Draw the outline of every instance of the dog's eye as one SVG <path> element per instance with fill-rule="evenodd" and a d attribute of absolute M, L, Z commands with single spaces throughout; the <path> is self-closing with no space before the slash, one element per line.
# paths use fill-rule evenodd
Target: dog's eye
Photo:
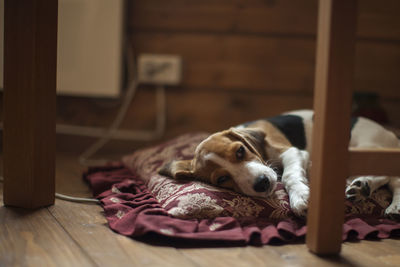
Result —
<path fill-rule="evenodd" d="M 225 175 L 220 177 L 217 179 L 217 185 L 220 185 L 228 181 L 229 179 L 230 181 L 230 177 L 229 175 Z"/>
<path fill-rule="evenodd" d="M 241 145 L 237 151 L 236 150 L 236 155 L 237 159 L 242 160 L 244 158 L 245 154 L 245 148 L 242 146 Z"/>

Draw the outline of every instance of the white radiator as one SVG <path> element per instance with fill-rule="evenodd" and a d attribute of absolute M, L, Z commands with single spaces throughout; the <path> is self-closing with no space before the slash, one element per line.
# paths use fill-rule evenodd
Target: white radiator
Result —
<path fill-rule="evenodd" d="M 121 90 L 122 65 L 123 31 L 123 0 L 59 0 L 58 25 L 58 53 L 57 76 L 57 94 L 69 95 L 101 97 L 118 97 Z M 4 0 L 0 0 L 0 17 L 1 15 L 0 24 L 0 65 L 1 69 L 0 79 L 1 87 L 3 87 L 3 46 Z"/>

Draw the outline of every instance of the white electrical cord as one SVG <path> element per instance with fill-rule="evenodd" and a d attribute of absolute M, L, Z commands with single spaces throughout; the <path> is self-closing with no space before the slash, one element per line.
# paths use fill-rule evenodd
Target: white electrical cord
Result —
<path fill-rule="evenodd" d="M 158 138 L 162 136 L 165 130 L 166 118 L 165 90 L 163 86 L 157 87 L 156 96 L 157 107 L 156 105 L 157 113 L 156 126 L 155 130 L 151 131 L 130 131 L 118 132 L 118 128 L 122 122 L 125 116 L 131 102 L 136 91 L 137 85 L 133 80 L 128 89 L 124 100 L 120 108 L 116 117 L 106 133 L 93 144 L 82 153 L 79 157 L 79 162 L 83 165 L 89 166 L 90 165 L 98 165 L 105 164 L 109 160 L 90 160 L 89 158 L 91 157 L 98 151 L 118 133 L 122 136 L 127 137 L 131 140 L 144 140 L 149 141 Z"/>
<path fill-rule="evenodd" d="M 100 203 L 100 200 L 93 198 L 88 198 L 74 197 L 58 193 L 55 193 L 55 197 L 59 199 L 68 201 L 75 202 L 85 203 L 85 202 L 89 203 L 93 203 L 97 204 Z"/>
<path fill-rule="evenodd" d="M 83 152 L 79 157 L 79 162 L 83 165 L 87 166 L 94 165 L 102 165 L 109 161 L 104 159 L 98 160 L 90 160 L 91 157 L 103 147 L 106 143 L 115 138 L 129 140 L 149 141 L 160 137 L 165 133 L 166 117 L 166 103 L 165 90 L 164 86 L 158 85 L 156 91 L 156 128 L 152 131 L 146 131 L 118 130 L 136 93 L 138 86 L 138 81 L 134 80 L 136 76 L 135 69 L 136 71 L 134 57 L 131 45 L 127 45 L 127 61 L 128 77 L 131 77 L 128 83 L 127 90 L 120 108 L 113 122 L 107 130 L 96 128 L 92 128 L 68 125 L 57 125 L 57 132 L 82 135 L 90 135 L 101 129 L 100 134 L 100 138 Z"/>
<path fill-rule="evenodd" d="M 63 194 L 57 193 L 55 193 L 55 197 L 59 199 L 65 200 L 73 202 L 89 203 L 93 203 L 98 204 L 100 201 L 96 199 L 92 198 L 86 198 L 76 197 L 68 196 Z M 4 183 L 4 179 L 1 175 L 0 178 L 0 183 Z"/>

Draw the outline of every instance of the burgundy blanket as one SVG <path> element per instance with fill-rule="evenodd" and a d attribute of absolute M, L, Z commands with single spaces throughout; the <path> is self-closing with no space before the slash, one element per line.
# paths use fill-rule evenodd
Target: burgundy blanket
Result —
<path fill-rule="evenodd" d="M 122 162 L 100 167 L 90 168 L 84 176 L 91 186 L 94 196 L 100 199 L 111 229 L 123 235 L 139 238 L 153 237 L 165 239 L 172 246 L 182 241 L 196 243 L 240 245 L 250 244 L 259 245 L 280 242 L 292 242 L 303 238 L 306 233 L 305 221 L 294 216 L 290 209 L 287 194 L 281 183 L 278 185 L 272 197 L 268 199 L 253 198 L 196 181 L 178 181 L 159 175 L 157 171 L 159 167 L 173 159 L 187 159 L 192 157 L 195 147 L 208 135 L 203 133 L 184 135 L 160 145 L 137 151 L 123 158 Z M 374 238 L 386 238 L 400 234 L 400 223 L 383 218 L 384 210 L 391 202 L 391 195 L 386 188 L 374 193 L 370 200 L 356 204 L 346 202 L 346 214 L 343 229 L 343 240 Z"/>

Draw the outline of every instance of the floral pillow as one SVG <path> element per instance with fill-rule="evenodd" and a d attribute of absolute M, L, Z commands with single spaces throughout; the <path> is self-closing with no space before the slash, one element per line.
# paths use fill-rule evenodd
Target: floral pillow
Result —
<path fill-rule="evenodd" d="M 294 216 L 290 209 L 288 196 L 282 184 L 278 183 L 277 187 L 271 197 L 266 199 L 262 198 L 249 197 L 238 193 L 211 185 L 198 181 L 189 181 L 175 180 L 158 174 L 158 169 L 165 164 L 175 159 L 188 159 L 192 158 L 197 145 L 209 135 L 205 133 L 196 133 L 194 134 L 186 134 L 160 145 L 137 151 L 130 155 L 124 157 L 123 162 L 135 175 L 144 181 L 150 191 L 164 209 L 171 215 L 178 218 L 189 219 L 195 218 L 200 219 L 223 217 L 233 217 L 237 218 L 250 217 L 257 217 L 268 218 L 273 221 L 278 221 L 289 218 Z M 391 193 L 386 189 L 376 191 L 371 198 L 367 201 L 354 205 L 350 202 L 346 202 L 346 212 L 348 216 L 358 215 L 375 216 L 379 217 L 383 215 L 385 209 L 389 204 L 391 200 Z"/>

